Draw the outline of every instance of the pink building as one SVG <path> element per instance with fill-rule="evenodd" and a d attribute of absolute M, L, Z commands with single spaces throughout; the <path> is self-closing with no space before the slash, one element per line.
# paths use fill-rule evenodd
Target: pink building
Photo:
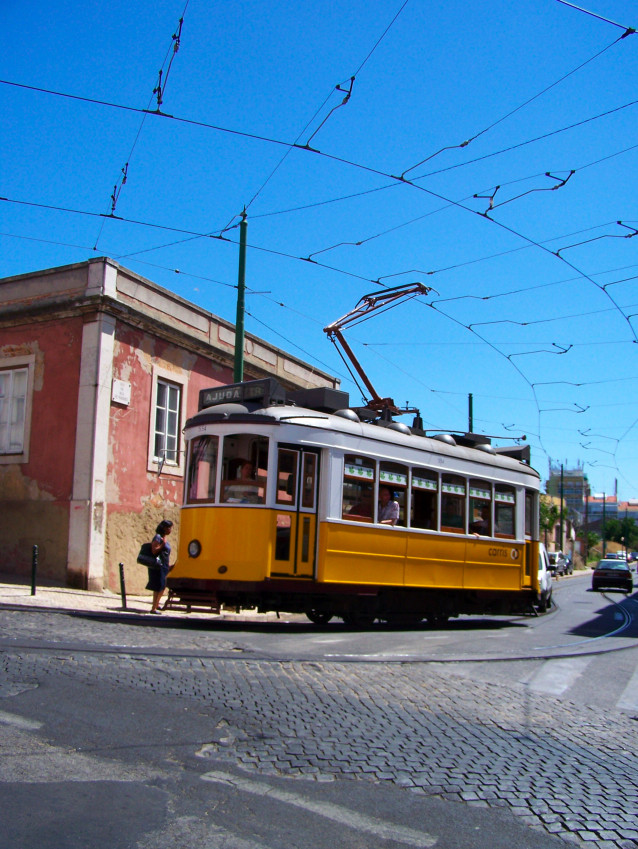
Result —
<path fill-rule="evenodd" d="M 30 573 L 33 545 L 38 545 L 38 574 L 86 589 L 119 588 L 119 562 L 124 563 L 128 590 L 139 591 L 146 582 L 146 572 L 135 560 L 141 542 L 148 540 L 162 517 L 177 522 L 172 543 L 176 547 L 184 470 L 182 431 L 186 419 L 197 411 L 199 389 L 233 382 L 235 326 L 107 259 L 99 259 L 0 280 L 0 507 L 3 518 L 3 571 L 23 575 Z M 339 381 L 256 337 L 245 334 L 244 379 L 275 376 L 287 388 L 336 387 Z"/>

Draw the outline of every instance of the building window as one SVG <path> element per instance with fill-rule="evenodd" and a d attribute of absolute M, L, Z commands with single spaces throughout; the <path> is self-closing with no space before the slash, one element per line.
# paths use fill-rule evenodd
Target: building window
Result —
<path fill-rule="evenodd" d="M 0 463 L 28 462 L 28 447 L 31 416 L 32 390 L 30 375 L 33 357 L 0 359 Z"/>
<path fill-rule="evenodd" d="M 155 411 L 154 458 L 156 462 L 177 465 L 179 461 L 180 416 L 181 402 L 181 386 L 172 383 L 158 378 Z"/>

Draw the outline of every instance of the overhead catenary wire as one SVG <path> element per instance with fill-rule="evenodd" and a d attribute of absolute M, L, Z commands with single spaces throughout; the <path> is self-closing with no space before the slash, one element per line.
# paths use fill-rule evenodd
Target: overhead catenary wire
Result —
<path fill-rule="evenodd" d="M 304 146 L 308 146 L 311 141 L 334 113 L 338 109 L 346 105 L 351 97 L 356 77 L 361 71 L 394 24 L 409 1 L 405 0 L 400 8 L 357 69 L 347 82 L 338 83 L 331 91 L 295 139 L 294 147 L 298 145 L 301 139 L 323 110 L 335 91 L 345 93 L 345 97 L 334 107 L 329 112 L 307 140 Z M 292 150 L 292 146 L 284 154 L 270 174 L 253 195 L 245 207 L 246 212 L 262 192 L 289 155 Z"/>
<path fill-rule="evenodd" d="M 518 224 L 518 229 L 523 231 L 524 233 L 527 229 L 524 223 L 521 223 L 520 218 Z M 535 246 L 531 245 L 526 245 L 516 249 L 519 250 L 526 250 L 531 248 Z M 526 369 L 527 374 L 533 379 L 534 375 L 533 374 L 534 369 Z M 611 283 L 606 283 L 604 284 L 607 288 L 616 286 L 615 285 L 616 281 L 611 281 Z M 561 250 L 559 242 L 554 242 L 553 245 L 547 245 L 549 246 L 557 248 Z M 336 263 L 332 266 L 333 270 L 337 270 L 337 273 L 340 273 L 340 270 L 335 268 L 337 265 L 341 265 L 343 263 Z M 312 259 L 314 255 L 309 255 L 309 257 L 297 258 L 299 259 L 303 259 L 307 262 L 309 258 Z M 482 293 L 481 291 L 481 287 L 479 287 L 479 291 L 478 289 L 479 294 L 483 294 L 487 295 L 487 293 L 484 289 Z M 591 276 L 595 277 L 596 281 L 600 281 L 600 276 L 592 274 Z M 504 349 L 506 353 L 508 353 L 512 351 L 512 347 Z M 396 186 L 398 189 L 401 184 L 397 184 L 394 182 L 391 183 L 392 186 Z M 458 291 L 458 287 L 456 287 L 452 289 L 452 294 L 455 290 Z M 553 228 L 553 232 L 557 232 L 558 228 Z M 575 279 L 583 279 L 579 276 L 575 277 L 573 278 Z M 621 212 L 619 209 L 619 217 L 622 218 Z M 378 268 L 376 269 L 372 269 L 373 272 L 380 270 Z M 140 256 L 139 262 L 143 262 L 143 260 Z M 538 241 L 545 241 L 545 239 L 538 239 Z M 591 269 L 587 267 L 586 271 L 591 271 Z M 318 265 L 319 268 L 322 268 L 324 266 Z M 290 253 L 291 254 L 295 252 L 294 251 L 288 253 Z M 569 258 L 573 260 L 573 256 Z M 199 228 L 193 228 L 193 230 L 194 230 Z M 368 236 L 366 236 L 366 238 L 371 238 Z M 267 242 L 272 240 L 266 240 L 266 242 Z M 285 252 L 281 252 L 282 255 Z M 596 266 L 599 268 L 600 266 L 601 265 Z M 373 274 L 370 276 L 374 276 L 374 272 Z M 354 270 L 360 270 L 358 269 L 354 268 L 356 269 Z M 445 194 L 445 190 L 443 193 Z M 461 194 L 460 192 L 457 194 Z M 385 229 L 389 230 L 389 228 Z M 125 244 L 125 248 L 127 247 Z M 367 276 L 365 279 L 367 280 Z M 490 296 L 488 295 L 488 297 L 492 297 Z M 591 265 L 591 263 L 588 264 Z M 272 242 L 271 245 L 272 247 Z M 275 245 L 276 247 L 276 242 Z"/>
<path fill-rule="evenodd" d="M 446 147 L 427 157 L 404 171 L 402 177 L 426 162 L 431 160 L 445 150 L 465 147 L 503 122 L 533 102 L 592 62 L 599 58 L 623 39 L 627 33 L 614 41 L 579 65 L 574 68 L 503 116 L 476 133 L 467 140 L 460 144 Z"/>
<path fill-rule="evenodd" d="M 140 138 L 142 130 L 154 96 L 157 101 L 157 111 L 159 111 L 162 103 L 165 90 L 174 58 L 180 48 L 181 34 L 185 14 L 190 0 L 187 0 L 176 31 L 172 37 L 172 44 L 168 50 L 159 73 L 159 80 L 149 99 L 136 134 L 125 164 L 121 170 L 121 176 L 113 189 L 109 216 L 113 216 L 123 187 L 127 183 L 129 166 Z M 105 223 L 103 219 L 94 246 L 94 251 L 98 250 L 98 245 Z M 168 61 L 168 65 L 162 81 L 163 72 Z"/>

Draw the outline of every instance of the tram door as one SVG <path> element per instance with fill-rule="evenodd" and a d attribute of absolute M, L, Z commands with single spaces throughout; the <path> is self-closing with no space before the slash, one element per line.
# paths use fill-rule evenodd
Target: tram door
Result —
<path fill-rule="evenodd" d="M 275 520 L 276 524 L 276 538 L 274 558 L 271 568 L 271 576 L 314 578 L 315 570 L 317 521 L 317 501 L 319 466 L 319 453 L 292 447 L 279 446 L 277 462 L 277 486 Z"/>

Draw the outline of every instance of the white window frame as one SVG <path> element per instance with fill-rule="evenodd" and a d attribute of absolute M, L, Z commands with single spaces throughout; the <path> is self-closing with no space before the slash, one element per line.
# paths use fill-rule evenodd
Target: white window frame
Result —
<path fill-rule="evenodd" d="M 152 389 L 149 419 L 148 460 L 148 470 L 155 472 L 171 475 L 183 477 L 185 473 L 185 443 L 183 435 L 186 413 L 187 379 L 181 374 L 154 365 L 152 375 Z M 179 391 L 180 396 L 179 403 L 179 417 L 177 437 L 177 461 L 167 460 L 162 461 L 155 454 L 155 440 L 156 432 L 155 427 L 157 410 L 158 386 L 160 382 L 175 386 Z"/>
<path fill-rule="evenodd" d="M 16 372 L 27 369 L 27 383 L 24 413 L 22 450 L 14 453 L 7 453 L 0 443 L 0 464 L 29 463 L 29 453 L 32 413 L 34 375 L 35 355 L 27 355 L 23 356 L 7 357 L 0 356 L 0 371 Z"/>

